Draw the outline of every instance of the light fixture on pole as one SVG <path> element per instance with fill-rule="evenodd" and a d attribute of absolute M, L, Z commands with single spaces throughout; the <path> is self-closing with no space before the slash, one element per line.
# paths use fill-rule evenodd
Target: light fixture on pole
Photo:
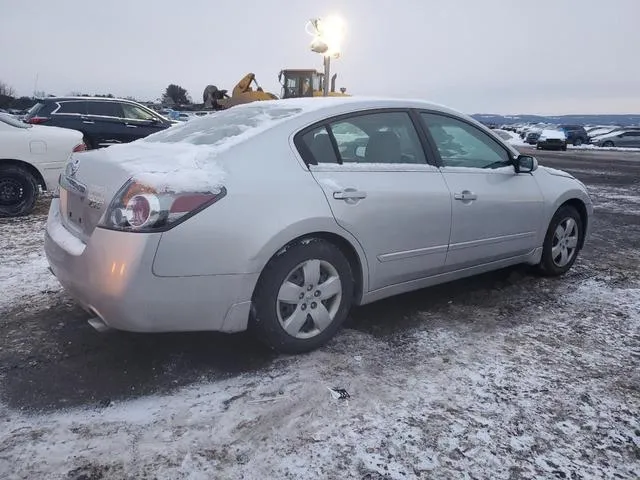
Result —
<path fill-rule="evenodd" d="M 309 20 L 305 27 L 306 32 L 313 37 L 310 47 L 312 51 L 323 55 L 324 63 L 324 71 L 323 96 L 328 96 L 329 92 L 330 62 L 331 58 L 340 58 L 342 40 L 344 36 L 345 26 L 344 22 L 340 17 L 334 16 L 330 16 L 325 18 L 317 18 Z"/>

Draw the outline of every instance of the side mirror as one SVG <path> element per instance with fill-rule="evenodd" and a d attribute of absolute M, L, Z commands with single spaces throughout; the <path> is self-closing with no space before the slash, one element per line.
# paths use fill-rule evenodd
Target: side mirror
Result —
<path fill-rule="evenodd" d="M 528 155 L 519 155 L 514 161 L 514 166 L 516 173 L 530 173 L 534 171 L 538 168 L 538 163 L 536 158 L 532 156 Z"/>

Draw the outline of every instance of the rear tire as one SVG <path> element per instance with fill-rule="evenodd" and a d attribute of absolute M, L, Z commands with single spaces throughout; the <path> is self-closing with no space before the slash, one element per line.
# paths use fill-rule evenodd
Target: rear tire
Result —
<path fill-rule="evenodd" d="M 27 215 L 33 211 L 39 193 L 38 184 L 34 176 L 28 171 L 22 167 L 11 165 L 0 165 L 0 217 L 15 217 Z"/>
<path fill-rule="evenodd" d="M 582 139 L 578 138 L 576 138 L 573 143 L 574 146 L 581 146 L 583 143 Z"/>
<path fill-rule="evenodd" d="M 546 276 L 559 276 L 565 274 L 573 265 L 576 260 L 582 244 L 584 234 L 584 230 L 581 217 L 576 209 L 568 204 L 558 209 L 554 215 L 549 225 L 543 246 L 543 252 L 541 260 L 537 267 L 539 272 Z"/>
<path fill-rule="evenodd" d="M 353 273 L 349 262 L 341 250 L 334 245 L 322 239 L 310 239 L 290 246 L 282 253 L 276 256 L 267 264 L 260 277 L 253 296 L 253 309 L 249 327 L 257 338 L 271 348 L 280 352 L 292 354 L 307 352 L 322 346 L 334 336 L 347 316 L 352 304 L 354 285 Z"/>

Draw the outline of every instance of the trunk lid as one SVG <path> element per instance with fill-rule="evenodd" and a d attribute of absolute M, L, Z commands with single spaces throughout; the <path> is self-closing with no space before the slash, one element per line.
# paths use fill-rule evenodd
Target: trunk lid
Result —
<path fill-rule="evenodd" d="M 130 176 L 130 172 L 116 163 L 110 161 L 105 149 L 100 149 L 74 154 L 71 158 L 61 176 L 59 189 L 60 201 L 60 212 L 63 223 L 68 230 L 85 243 L 93 232 L 116 192 L 120 189 Z"/>

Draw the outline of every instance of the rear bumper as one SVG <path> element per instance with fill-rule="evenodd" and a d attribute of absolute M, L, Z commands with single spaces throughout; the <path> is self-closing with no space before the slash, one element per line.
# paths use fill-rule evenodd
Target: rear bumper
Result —
<path fill-rule="evenodd" d="M 45 252 L 52 271 L 66 291 L 86 310 L 112 328 L 137 332 L 199 331 L 207 330 L 233 332 L 246 330 L 250 309 L 252 292 L 259 274 L 158 277 L 153 274 L 152 266 L 161 234 L 133 234 L 96 228 L 84 248 L 77 248 L 78 241 L 62 224 L 58 215 L 59 201 L 54 199 L 51 205 L 45 235 Z"/>

